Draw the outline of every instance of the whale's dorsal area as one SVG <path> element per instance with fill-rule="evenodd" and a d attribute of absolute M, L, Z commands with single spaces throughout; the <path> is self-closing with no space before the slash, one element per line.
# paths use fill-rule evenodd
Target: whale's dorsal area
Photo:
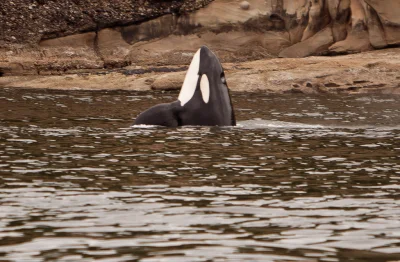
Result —
<path fill-rule="evenodd" d="M 168 126 L 173 127 L 187 125 L 214 126 L 231 126 L 236 125 L 234 112 L 223 68 L 215 54 L 209 50 L 206 46 L 202 46 L 194 55 L 187 72 L 177 101 L 167 104 L 161 104 L 154 106 L 140 114 L 135 121 L 135 125 L 143 124 Z"/>

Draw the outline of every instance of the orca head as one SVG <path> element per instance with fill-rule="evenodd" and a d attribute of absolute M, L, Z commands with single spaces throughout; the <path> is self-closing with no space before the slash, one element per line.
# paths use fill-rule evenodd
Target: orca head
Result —
<path fill-rule="evenodd" d="M 202 46 L 195 54 L 188 70 L 178 98 L 182 107 L 187 107 L 186 112 L 191 113 L 193 119 L 202 119 L 195 124 L 204 125 L 236 125 L 235 117 L 223 68 L 216 55 L 206 46 Z M 183 119 L 182 123 L 188 122 L 193 125 L 194 120 Z"/>
<path fill-rule="evenodd" d="M 228 89 L 223 68 L 216 55 L 205 46 L 203 46 L 195 53 L 188 70 L 177 101 L 169 104 L 163 104 L 152 107 L 139 115 L 135 121 L 135 124 L 159 125 L 168 126 L 196 125 L 207 126 L 232 126 L 236 125 L 235 116 Z"/>
<path fill-rule="evenodd" d="M 202 96 L 204 102 L 208 104 L 210 97 L 210 81 L 215 88 L 216 89 L 221 89 L 224 85 L 227 86 L 223 69 L 218 59 L 213 52 L 209 50 L 207 46 L 202 46 L 195 54 L 190 65 L 188 70 L 180 93 L 178 99 L 181 103 L 181 106 L 183 106 L 192 99 L 199 85 Z"/>

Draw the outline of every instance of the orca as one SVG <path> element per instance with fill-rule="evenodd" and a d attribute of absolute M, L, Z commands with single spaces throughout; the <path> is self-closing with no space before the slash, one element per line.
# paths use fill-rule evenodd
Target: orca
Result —
<path fill-rule="evenodd" d="M 156 105 L 141 113 L 135 120 L 134 125 L 156 125 L 170 127 L 174 127 L 187 125 L 198 126 L 236 126 L 235 116 L 233 107 L 223 68 L 215 54 L 206 46 L 202 46 L 195 54 L 192 60 L 188 70 L 177 101 L 171 103 L 167 103 Z"/>

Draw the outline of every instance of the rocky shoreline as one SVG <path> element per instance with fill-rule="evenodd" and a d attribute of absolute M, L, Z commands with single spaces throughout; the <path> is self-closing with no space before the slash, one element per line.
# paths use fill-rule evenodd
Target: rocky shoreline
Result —
<path fill-rule="evenodd" d="M 142 0 L 138 1 L 122 0 L 109 1 L 105 0 L 69 0 L 65 1 L 33 0 L 28 3 L 23 0 L 7 1 L 0 6 L 0 74 L 7 75 L 58 75 L 84 69 L 120 68 L 127 66 L 166 66 L 186 64 L 190 62 L 191 54 L 202 45 L 208 45 L 224 63 L 241 62 L 279 57 L 290 58 L 325 55 L 350 54 L 400 45 L 400 2 L 396 0 L 300 0 L 293 1 L 279 0 L 176 0 L 172 1 Z"/>
<path fill-rule="evenodd" d="M 227 70 L 228 82 L 232 91 L 247 91 L 266 90 L 270 92 L 333 93 L 385 92 L 398 93 L 398 51 L 395 47 L 400 46 L 400 2 L 396 0 L 246 0 L 173 0 L 169 1 L 147 0 L 134 1 L 126 0 L 69 0 L 65 1 L 33 0 L 28 3 L 22 0 L 7 1 L 0 6 L 0 87 L 12 87 L 74 89 L 170 90 L 180 88 L 184 73 L 195 51 L 202 45 L 207 45 L 215 52 Z"/>
<path fill-rule="evenodd" d="M 235 63 L 223 63 L 229 88 L 234 92 L 304 93 L 309 94 L 327 93 L 334 94 L 354 94 L 367 93 L 400 94 L 400 48 L 394 48 L 349 55 L 329 57 L 325 56 L 301 58 L 277 58 Z M 128 67 L 110 70 L 86 70 L 64 75 L 50 75 L 10 76 L 0 77 L 0 88 L 31 88 L 73 90 L 129 90 L 140 91 L 163 90 L 179 90 L 183 82 L 188 65 L 181 66 L 159 67 Z"/>

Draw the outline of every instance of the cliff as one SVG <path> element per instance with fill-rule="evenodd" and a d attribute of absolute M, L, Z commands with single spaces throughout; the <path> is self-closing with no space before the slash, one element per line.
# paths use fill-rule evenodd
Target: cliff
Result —
<path fill-rule="evenodd" d="M 147 21 L 153 18 L 168 14 L 181 14 L 195 10 L 207 4 L 213 0 L 177 0 L 173 1 L 147 0 L 50 0 L 3 0 L 0 6 L 0 19 L 1 23 L 0 34 L 0 46 L 8 46 L 14 44 L 28 44 L 35 46 L 43 40 L 57 38 L 65 36 L 84 32 L 97 31 L 103 28 L 121 26 Z"/>
<path fill-rule="evenodd" d="M 235 0 L 192 0 L 170 1 L 146 0 L 137 1 L 127 0 L 69 0 L 65 1 L 51 0 L 37 0 L 33 1 L 13 0 L 3 2 L 0 6 L 0 75 L 35 75 L 72 73 L 90 69 L 117 68 L 128 66 L 140 68 L 152 66 L 173 65 L 184 65 L 189 63 L 194 51 L 200 46 L 205 44 L 215 51 L 223 62 L 239 62 L 277 57 L 290 58 L 317 55 L 347 54 L 400 45 L 400 0 L 249 0 L 244 2 Z"/>

